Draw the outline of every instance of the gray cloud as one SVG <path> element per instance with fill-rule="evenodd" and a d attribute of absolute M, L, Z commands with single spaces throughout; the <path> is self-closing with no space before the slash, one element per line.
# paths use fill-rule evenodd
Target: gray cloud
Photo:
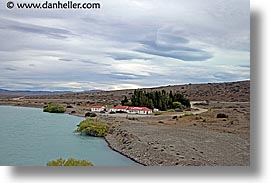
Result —
<path fill-rule="evenodd" d="M 17 21 L 8 19 L 4 19 L 2 18 L 0 19 L 1 23 L 5 25 L 5 27 L 2 27 L 3 30 L 8 31 L 15 31 L 32 34 L 39 34 L 55 38 L 66 38 L 73 34 L 69 31 L 64 29 L 48 27 L 44 26 L 26 23 L 24 23 Z"/>
<path fill-rule="evenodd" d="M 4 70 L 12 71 L 16 71 L 17 69 L 9 67 L 7 67 L 3 69 L 6 69 Z"/>
<path fill-rule="evenodd" d="M 189 45 L 190 44 L 190 40 L 182 36 L 178 36 L 173 33 L 167 32 L 163 33 L 163 31 L 159 30 L 154 36 L 148 37 L 144 40 L 139 42 L 142 44 L 142 47 L 136 49 L 135 51 L 152 55 L 173 58 L 185 61 L 204 61 L 209 59 L 213 57 L 211 53 L 198 48 L 195 48 Z"/>
<path fill-rule="evenodd" d="M 68 62 L 74 61 L 71 59 L 67 59 L 61 58 L 57 60 L 61 61 Z"/>
<path fill-rule="evenodd" d="M 101 0 L 103 8 L 98 11 L 90 11 L 78 10 L 74 11 L 12 10 L 5 8 L 5 1 L 0 2 L 1 17 L 0 22 L 0 86 L 9 89 L 38 89 L 59 90 L 114 89 L 144 87 L 174 84 L 241 80 L 250 78 L 249 48 L 250 42 L 250 22 L 249 0 L 236 1 L 232 0 L 210 0 L 206 2 L 202 0 L 176 0 L 169 2 L 162 0 L 156 1 L 142 0 L 138 1 L 128 0 L 121 0 L 111 1 Z"/>
<path fill-rule="evenodd" d="M 135 52 L 113 52 L 111 53 L 106 53 L 108 56 L 115 60 L 123 60 L 121 61 L 126 60 L 140 59 L 147 60 L 153 58 L 151 57 L 138 54 Z"/>
<path fill-rule="evenodd" d="M 143 43 L 143 47 L 141 48 L 136 49 L 136 51 L 152 55 L 155 55 L 164 57 L 173 58 L 185 61 L 204 61 L 209 59 L 212 58 L 212 54 L 208 52 L 202 50 L 196 49 L 190 47 L 182 46 L 174 46 L 173 43 L 169 44 L 170 43 L 165 43 L 164 45 L 158 44 L 154 41 L 145 41 L 141 43 Z"/>

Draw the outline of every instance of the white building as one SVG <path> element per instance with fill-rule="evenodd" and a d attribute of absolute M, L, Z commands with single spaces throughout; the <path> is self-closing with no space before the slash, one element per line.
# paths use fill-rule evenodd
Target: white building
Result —
<path fill-rule="evenodd" d="M 91 109 L 92 112 L 98 112 L 106 110 L 105 109 L 105 107 L 103 106 L 92 106 Z"/>
<path fill-rule="evenodd" d="M 137 107 L 121 106 L 117 106 L 115 107 L 110 109 L 109 112 L 113 111 L 114 112 L 125 112 L 131 114 L 152 114 L 153 111 L 150 109 L 146 107 Z"/>
<path fill-rule="evenodd" d="M 156 108 L 155 109 L 154 107 L 153 112 L 158 112 L 160 110 Z"/>
<path fill-rule="evenodd" d="M 128 106 L 117 106 L 109 110 L 115 112 L 121 111 L 126 112 L 127 112 L 127 110 Z"/>
<path fill-rule="evenodd" d="M 128 113 L 135 114 L 152 114 L 153 111 L 150 109 L 146 107 L 128 107 L 127 110 Z"/>

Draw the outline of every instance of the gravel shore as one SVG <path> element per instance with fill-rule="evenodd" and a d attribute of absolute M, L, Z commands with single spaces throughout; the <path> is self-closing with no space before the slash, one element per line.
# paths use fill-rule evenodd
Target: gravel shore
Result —
<path fill-rule="evenodd" d="M 195 126 L 190 127 L 174 125 L 157 124 L 151 125 L 146 122 L 138 121 L 122 121 L 124 122 L 113 123 L 111 126 L 110 133 L 105 138 L 111 148 L 132 159 L 144 165 L 151 166 L 249 166 L 250 152 L 250 148 L 249 141 L 242 138 L 235 134 L 223 133 L 216 131 L 202 129 L 201 127 Z"/>

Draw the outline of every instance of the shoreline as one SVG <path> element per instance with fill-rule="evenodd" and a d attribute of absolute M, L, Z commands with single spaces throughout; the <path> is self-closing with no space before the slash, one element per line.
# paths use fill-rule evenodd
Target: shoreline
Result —
<path fill-rule="evenodd" d="M 0 106 L 4 106 L 17 107 L 21 107 L 32 108 L 43 109 L 43 107 L 35 105 L 23 105 L 9 104 L 2 104 L 0 101 Z M 75 113 L 69 113 L 65 111 L 64 113 L 58 113 L 61 114 L 65 114 L 74 116 L 79 117 L 84 117 L 85 119 L 85 115 L 83 115 Z"/>
<path fill-rule="evenodd" d="M 105 140 L 108 145 L 109 148 L 118 153 L 122 155 L 135 162 L 143 166 L 147 166 L 148 165 L 144 164 L 143 163 L 138 161 L 132 157 L 127 155 L 127 154 L 121 152 L 121 151 L 114 149 L 109 141 L 109 140 L 106 139 L 106 137 L 104 137 Z"/>

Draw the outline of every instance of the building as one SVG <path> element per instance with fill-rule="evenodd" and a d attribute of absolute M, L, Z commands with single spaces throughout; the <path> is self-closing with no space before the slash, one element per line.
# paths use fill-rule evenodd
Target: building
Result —
<path fill-rule="evenodd" d="M 127 112 L 128 106 L 117 106 L 111 109 L 110 110 L 110 111 L 117 112 Z"/>
<path fill-rule="evenodd" d="M 100 112 L 105 110 L 105 107 L 103 106 L 92 106 L 91 109 L 92 112 Z"/>
<path fill-rule="evenodd" d="M 133 114 L 152 114 L 153 111 L 150 109 L 146 107 L 128 107 L 127 110 L 128 113 Z"/>
<path fill-rule="evenodd" d="M 158 112 L 160 110 L 156 108 L 155 109 L 154 107 L 153 112 Z"/>
<path fill-rule="evenodd" d="M 109 112 L 113 111 L 114 112 L 123 112 L 131 114 L 152 114 L 153 111 L 150 109 L 146 107 L 137 107 L 121 106 L 117 106 L 115 107 L 110 109 Z"/>

